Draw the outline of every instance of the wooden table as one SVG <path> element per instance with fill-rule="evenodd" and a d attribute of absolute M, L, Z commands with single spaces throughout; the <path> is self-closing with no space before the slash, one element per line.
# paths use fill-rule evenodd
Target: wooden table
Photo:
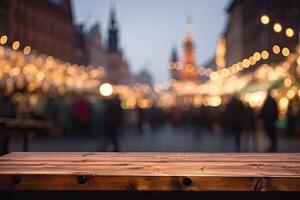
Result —
<path fill-rule="evenodd" d="M 5 191 L 96 191 L 173 191 L 251 191 L 300 191 L 300 154 L 286 154 L 282 153 L 276 154 L 247 154 L 219 153 L 215 154 L 203 153 L 11 153 L 0 158 L 0 190 Z"/>
<path fill-rule="evenodd" d="M 8 151 L 8 147 L 9 139 L 12 133 L 16 132 L 22 135 L 23 139 L 23 151 L 27 152 L 28 151 L 29 141 L 29 134 L 33 133 L 34 132 L 35 133 L 40 130 L 43 130 L 43 132 L 47 132 L 45 131 L 52 127 L 52 125 L 50 122 L 43 120 L 26 119 L 6 118 L 0 118 L 0 123 L 1 135 L 4 135 L 4 137 L 7 141 L 5 145 L 5 153 L 9 152 Z"/>

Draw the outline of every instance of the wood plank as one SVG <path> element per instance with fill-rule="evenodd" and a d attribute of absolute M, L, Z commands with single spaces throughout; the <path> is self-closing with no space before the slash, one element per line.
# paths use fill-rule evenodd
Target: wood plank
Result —
<path fill-rule="evenodd" d="M 276 153 L 272 154 L 260 153 L 244 153 L 240 154 L 234 153 L 193 153 L 163 153 L 159 152 L 139 153 L 95 153 L 61 152 L 36 152 L 28 154 L 23 152 L 17 152 L 1 157 L 0 156 L 0 160 L 41 160 L 53 160 L 57 161 L 61 160 L 66 161 L 79 161 L 80 159 L 87 160 L 98 160 L 119 161 L 121 160 L 130 162 L 134 162 L 138 159 L 142 161 L 158 162 L 169 161 L 173 161 L 177 160 L 191 162 L 200 160 L 205 162 L 214 161 L 230 162 L 249 161 L 253 161 L 257 162 L 261 161 L 284 162 L 295 161 L 300 162 L 300 153 L 295 153 L 291 154 L 287 153 Z"/>
<path fill-rule="evenodd" d="M 300 191 L 300 164 L 299 160 L 300 154 L 229 154 L 219 153 L 215 154 L 201 153 L 14 153 L 0 157 L 0 190 L 95 190 L 103 191 L 126 190 L 151 191 L 270 191 Z M 87 177 L 87 182 L 83 184 L 78 183 L 78 176 Z M 14 177 L 18 177 L 21 181 L 17 184 L 13 184 Z"/>
<path fill-rule="evenodd" d="M 104 163 L 98 162 L 90 162 L 68 163 L 70 162 L 58 163 L 47 162 L 41 163 L 26 163 L 10 162 L 4 163 L 0 162 L 0 174 L 46 174 L 77 174 L 90 173 L 94 175 L 107 175 L 108 173 L 111 175 L 135 175 L 139 176 L 150 175 L 162 176 L 167 175 L 171 175 L 208 176 L 227 176 L 236 177 L 240 176 L 255 177 L 265 176 L 272 177 L 276 176 L 289 177 L 299 177 L 299 169 L 300 163 L 296 162 L 291 162 L 287 164 L 285 163 L 274 163 L 270 162 L 266 163 L 260 162 L 251 162 L 253 163 L 243 162 L 224 163 L 222 162 L 195 162 L 191 163 L 171 162 L 160 163 L 146 162 L 129 163 L 125 162 L 108 162 Z"/>
<path fill-rule="evenodd" d="M 63 175 L 22 175 L 20 184 L 11 184 L 12 177 L 5 175 L 7 176 L 0 176 L 0 191 L 3 190 L 10 191 L 8 190 L 22 191 L 26 190 L 33 191 L 142 191 L 207 191 L 219 191 L 231 192 L 244 191 L 256 192 L 261 191 L 279 191 L 292 192 L 299 191 L 300 185 L 300 178 L 265 178 L 243 177 L 191 177 L 192 182 L 191 185 L 184 185 L 183 180 L 187 177 L 173 176 L 164 177 L 154 176 L 100 176 L 87 176 L 87 182 L 84 184 L 79 184 L 78 181 L 77 176 Z"/>

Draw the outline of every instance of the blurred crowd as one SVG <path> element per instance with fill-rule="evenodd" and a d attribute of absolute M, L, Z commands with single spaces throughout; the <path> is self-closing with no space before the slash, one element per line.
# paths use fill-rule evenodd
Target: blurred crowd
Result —
<path fill-rule="evenodd" d="M 285 119 L 285 124 L 283 127 L 279 116 L 276 102 L 269 93 L 263 107 L 258 110 L 246 105 L 239 99 L 238 95 L 233 95 L 230 99 L 227 104 L 215 107 L 202 106 L 198 108 L 192 107 L 185 107 L 161 108 L 154 106 L 148 109 L 142 109 L 138 107 L 135 109 L 122 109 L 120 100 L 116 97 L 104 98 L 89 97 L 88 95 L 72 96 L 40 96 L 21 99 L 16 105 L 9 95 L 2 95 L 0 98 L 0 118 L 26 118 L 44 120 L 52 122 L 54 128 L 50 132 L 57 135 L 67 135 L 73 134 L 84 135 L 91 134 L 104 136 L 109 140 L 113 147 L 113 151 L 119 151 L 118 137 L 123 130 L 130 131 L 137 131 L 143 134 L 145 130 L 153 132 L 161 131 L 164 126 L 171 126 L 175 129 L 184 131 L 187 128 L 194 129 L 196 133 L 200 134 L 203 129 L 212 132 L 216 129 L 220 130 L 224 134 L 232 134 L 235 139 L 236 151 L 241 151 L 241 135 L 246 133 L 253 138 L 262 130 L 266 133 L 270 141 L 270 147 L 265 151 L 276 152 L 278 147 L 277 134 L 282 132 L 290 136 L 294 136 L 299 135 L 300 110 L 299 101 L 291 102 Z M 33 102 L 35 106 L 30 106 Z"/>

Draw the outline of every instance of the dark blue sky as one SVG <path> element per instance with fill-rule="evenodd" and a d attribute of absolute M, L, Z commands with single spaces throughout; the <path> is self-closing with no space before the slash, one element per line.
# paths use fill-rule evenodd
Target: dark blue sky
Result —
<path fill-rule="evenodd" d="M 192 23 L 194 27 L 194 36 L 196 44 L 196 49 L 199 66 L 203 64 L 211 58 L 214 54 L 218 37 L 224 30 L 226 23 L 226 14 L 225 9 L 231 0 L 73 0 L 73 5 L 75 12 L 75 19 L 77 23 L 85 23 L 88 27 L 97 22 L 101 23 L 102 29 L 103 39 L 106 40 L 109 11 L 111 6 L 116 7 L 119 24 L 121 32 L 120 38 L 121 40 L 121 46 L 130 65 L 132 71 L 135 73 L 145 68 L 152 74 L 155 82 L 165 81 L 169 79 L 169 73 L 167 67 L 171 52 L 172 46 L 177 45 L 180 56 L 182 49 L 182 41 L 184 34 L 184 29 L 188 18 L 192 18 Z"/>

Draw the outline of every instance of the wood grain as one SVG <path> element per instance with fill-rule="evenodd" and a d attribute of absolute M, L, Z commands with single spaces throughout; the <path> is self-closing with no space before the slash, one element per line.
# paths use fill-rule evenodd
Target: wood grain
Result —
<path fill-rule="evenodd" d="M 106 191 L 125 190 L 148 191 L 300 191 L 300 154 L 247 154 L 219 153 L 215 154 L 203 153 L 13 153 L 0 157 L 0 190 L 93 190 Z M 20 178 L 19 184 L 13 184 L 15 177 Z M 84 183 L 80 184 L 78 180 L 81 177 L 86 178 Z"/>

